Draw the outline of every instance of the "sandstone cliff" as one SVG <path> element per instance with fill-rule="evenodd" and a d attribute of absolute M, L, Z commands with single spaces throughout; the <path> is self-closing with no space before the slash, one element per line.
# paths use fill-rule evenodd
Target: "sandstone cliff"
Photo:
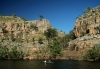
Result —
<path fill-rule="evenodd" d="M 8 38 L 6 39 L 10 40 L 12 33 L 14 36 L 14 38 L 18 38 L 20 35 L 24 41 L 26 39 L 36 38 L 38 35 L 38 38 L 40 33 L 40 35 L 46 30 L 48 30 L 46 29 L 51 27 L 51 26 L 49 21 L 47 20 L 40 20 L 42 21 L 38 20 L 28 21 L 24 21 L 20 18 L 18 17 L 14 18 L 11 16 L 0 16 L 0 34 L 1 38 L 4 37 L 4 39 Z"/>
<path fill-rule="evenodd" d="M 87 10 L 89 11 L 87 12 L 83 15 L 77 19 L 76 18 L 76 22 L 74 28 L 74 33 L 76 37 L 76 39 L 71 41 L 68 43 L 68 47 L 66 51 L 67 55 L 68 56 L 74 59 L 82 59 L 82 57 L 84 53 L 85 52 L 89 49 L 93 47 L 95 44 L 100 43 L 100 6 L 97 7 L 92 9 Z"/>
<path fill-rule="evenodd" d="M 11 16 L 0 16 L 0 51 L 4 46 L 5 48 L 5 45 L 10 52 L 13 47 L 19 47 L 16 49 L 19 49 L 25 52 L 26 54 L 26 52 L 28 53 L 27 57 L 24 57 L 24 59 L 43 59 L 44 57 L 44 56 L 47 58 L 49 58 L 50 54 L 48 51 L 48 49 L 46 49 L 48 45 L 46 37 L 44 35 L 44 31 L 45 31 L 49 28 L 54 28 L 49 24 L 51 23 L 47 20 L 46 19 L 38 20 L 25 21 L 21 18 L 16 16 L 17 17 Z M 62 37 L 66 34 L 60 31 L 58 31 L 58 36 L 60 37 Z M 43 44 L 39 43 L 39 39 L 42 39 L 43 40 Z M 46 55 L 48 56 L 46 56 L 45 55 Z"/>
<path fill-rule="evenodd" d="M 79 37 L 85 34 L 87 34 L 94 35 L 98 33 L 98 29 L 97 31 L 96 27 L 100 26 L 100 6 L 97 7 L 92 9 L 87 10 L 89 11 L 87 12 L 83 15 L 77 19 L 74 27 L 74 32 L 76 37 Z"/>
<path fill-rule="evenodd" d="M 8 46 L 13 47 L 14 45 L 19 46 L 20 46 L 25 50 L 29 49 L 28 50 L 28 56 L 24 58 L 27 59 L 25 58 L 32 59 L 38 59 L 36 58 L 40 59 L 45 57 L 44 56 L 47 58 L 49 58 L 50 54 L 47 50 L 49 49 L 46 49 L 47 43 L 45 36 L 43 35 L 44 31 L 51 27 L 50 23 L 49 21 L 44 19 L 45 20 L 38 20 L 28 21 L 24 21 L 20 18 L 19 17 L 5 16 L 0 16 L 0 40 L 1 40 L 0 42 L 1 46 Z M 69 42 L 67 47 L 66 50 L 63 50 L 63 57 L 61 58 L 62 57 L 57 57 L 58 59 L 73 59 L 77 60 L 82 59 L 84 52 L 91 48 L 96 44 L 100 42 L 100 6 L 97 7 L 92 9 L 90 9 L 86 10 L 86 13 L 77 19 L 76 20 L 74 28 L 74 30 L 73 30 L 76 37 L 76 39 L 72 40 Z M 40 44 L 39 45 L 38 40 L 41 36 L 42 37 L 44 42 L 44 44 Z M 66 35 L 62 32 L 58 31 L 58 36 L 63 36 Z M 19 43 L 12 39 L 12 35 L 13 37 L 13 38 L 19 41 L 18 37 L 19 38 L 22 38 L 21 42 Z M 34 37 L 34 41 L 33 43 L 33 39 Z"/>

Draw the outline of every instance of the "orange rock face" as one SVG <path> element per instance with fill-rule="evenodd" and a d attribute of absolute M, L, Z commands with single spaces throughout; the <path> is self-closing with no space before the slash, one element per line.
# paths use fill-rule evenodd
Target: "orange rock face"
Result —
<path fill-rule="evenodd" d="M 100 7 L 96 7 L 96 8 L 89 10 L 89 12 L 85 14 L 76 20 L 76 22 L 74 28 L 74 32 L 76 37 L 79 37 L 85 34 L 88 34 L 93 35 L 97 34 L 97 31 L 99 30 L 95 29 L 97 26 L 100 26 Z"/>

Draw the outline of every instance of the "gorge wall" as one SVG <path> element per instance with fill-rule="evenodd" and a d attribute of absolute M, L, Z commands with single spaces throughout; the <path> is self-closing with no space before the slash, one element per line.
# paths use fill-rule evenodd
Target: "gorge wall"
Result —
<path fill-rule="evenodd" d="M 99 26 L 100 26 L 100 6 L 97 7 L 92 9 L 88 9 L 85 11 L 89 11 L 83 14 L 85 15 L 83 15 L 77 19 L 74 27 L 74 32 L 76 37 L 79 37 L 85 34 L 96 35 L 94 34 L 100 33 L 97 31 L 99 30 L 95 28 Z"/>
<path fill-rule="evenodd" d="M 1 39 L 5 39 L 6 38 L 10 40 L 11 35 L 14 35 L 14 38 L 19 38 L 17 37 L 21 36 L 23 40 L 28 39 L 30 40 L 32 38 L 36 38 L 37 33 L 39 36 L 40 33 L 44 33 L 45 29 L 46 31 L 48 27 L 49 29 L 51 26 L 49 21 L 47 20 L 41 20 L 43 21 L 38 20 L 28 21 L 24 21 L 20 18 L 18 17 L 14 18 L 11 16 L 1 16 L 0 19 L 0 34 L 1 38 L 0 36 Z"/>
<path fill-rule="evenodd" d="M 67 50 L 69 53 L 66 54 L 70 54 L 66 56 L 72 57 L 73 55 L 73 58 L 78 57 L 80 57 L 76 59 L 78 59 L 82 58 L 82 57 L 87 50 L 92 48 L 92 46 L 93 48 L 95 44 L 100 43 L 100 6 L 97 7 L 92 9 L 87 9 L 85 14 L 84 12 L 84 15 L 83 15 L 77 19 L 76 20 L 74 28 L 74 31 L 73 31 L 76 37 L 77 38 L 69 42 Z"/>
<path fill-rule="evenodd" d="M 51 26 L 49 21 L 45 19 L 41 20 L 25 21 L 18 17 L 8 16 L 0 16 L 0 45 L 3 46 L 7 46 L 9 49 L 14 46 L 21 46 L 23 50 L 28 50 L 28 56 L 23 59 L 37 59 L 37 58 L 39 59 L 44 58 L 44 56 L 48 59 L 50 55 L 50 53 L 48 49 L 46 49 L 48 44 L 45 36 L 43 35 L 44 31 L 48 29 L 48 28 L 52 28 L 52 26 Z M 76 39 L 70 41 L 67 46 L 62 52 L 63 52 L 63 56 L 61 57 L 57 56 L 57 59 L 68 59 L 81 60 L 83 58 L 84 52 L 85 52 L 93 47 L 94 47 L 95 44 L 100 43 L 100 6 L 97 7 L 92 9 L 90 9 L 88 8 L 82 16 L 76 19 L 75 25 L 73 31 L 75 35 Z M 58 32 L 58 36 L 63 37 L 65 34 L 63 32 L 59 31 Z M 43 42 L 44 42 L 43 44 L 39 44 L 38 42 L 39 38 L 43 37 L 41 38 L 43 38 Z M 21 37 L 21 42 L 20 40 Z M 34 41 L 33 39 L 34 37 Z"/>
<path fill-rule="evenodd" d="M 16 16 L 17 17 L 11 16 L 0 16 L 0 50 L 2 53 L 2 49 L 6 48 L 10 51 L 8 52 L 12 51 L 12 50 L 15 46 L 15 49 L 22 51 L 23 53 L 27 53 L 28 54 L 27 57 L 22 58 L 25 59 L 43 59 L 45 55 L 45 58 L 49 58 L 50 54 L 48 50 L 45 49 L 48 47 L 48 43 L 46 37 L 44 35 L 44 31 L 45 31 L 49 28 L 54 28 L 49 24 L 51 23 L 47 20 L 46 19 L 38 20 L 25 21 L 21 18 Z M 63 37 L 65 34 L 64 32 L 60 31 L 57 30 L 58 34 L 59 37 Z M 40 42 L 39 44 L 39 39 L 42 39 L 42 43 L 43 41 L 42 45 Z"/>

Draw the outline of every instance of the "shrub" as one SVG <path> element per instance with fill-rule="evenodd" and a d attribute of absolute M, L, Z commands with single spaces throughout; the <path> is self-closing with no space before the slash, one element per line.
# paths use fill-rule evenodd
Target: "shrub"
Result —
<path fill-rule="evenodd" d="M 44 38 L 40 37 L 39 36 L 38 43 L 43 44 L 43 39 Z"/>
<path fill-rule="evenodd" d="M 17 18 L 17 15 L 13 13 L 12 14 L 13 18 Z"/>
<path fill-rule="evenodd" d="M 48 28 L 44 33 L 44 34 L 49 42 L 50 39 L 52 39 L 58 36 L 58 33 L 56 29 L 52 28 Z"/>
<path fill-rule="evenodd" d="M 21 59 L 26 56 L 27 56 L 28 50 L 24 50 L 24 51 L 20 48 L 22 47 L 16 46 L 12 47 L 10 51 L 6 46 L 2 46 L 4 47 L 0 47 L 0 59 L 9 59 L 7 58 L 12 59 Z"/>
<path fill-rule="evenodd" d="M 7 56 L 8 52 L 8 48 L 5 46 L 3 47 L 1 47 L 0 50 L 0 59 L 7 59 L 7 58 L 8 54 Z"/>
<path fill-rule="evenodd" d="M 98 60 L 100 58 L 100 44 L 95 44 L 93 48 L 88 50 L 88 51 L 85 52 L 83 58 L 86 59 L 90 59 Z M 98 59 L 97 59 L 97 58 L 98 58 Z"/>
<path fill-rule="evenodd" d="M 15 41 L 14 34 L 11 34 L 11 37 L 10 37 L 12 41 Z"/>
<path fill-rule="evenodd" d="M 81 36 L 84 36 L 85 34 L 85 32 L 80 32 Z"/>
<path fill-rule="evenodd" d="M 22 33 L 20 33 L 18 37 L 17 39 L 16 37 L 16 42 L 22 42 Z"/>
<path fill-rule="evenodd" d="M 13 46 L 15 47 L 11 48 L 11 50 L 8 55 L 9 55 L 9 58 L 14 59 L 21 59 L 27 55 L 27 51 L 22 51 L 22 49 L 18 46 Z"/>
<path fill-rule="evenodd" d="M 55 39 L 53 42 L 53 46 L 50 47 L 50 52 L 53 58 L 56 58 L 57 55 L 61 55 L 62 54 L 61 50 L 62 52 L 62 49 L 59 42 Z"/>
<path fill-rule="evenodd" d="M 36 30 L 34 31 L 38 31 L 38 27 L 34 24 L 32 24 L 31 23 L 30 28 Z"/>

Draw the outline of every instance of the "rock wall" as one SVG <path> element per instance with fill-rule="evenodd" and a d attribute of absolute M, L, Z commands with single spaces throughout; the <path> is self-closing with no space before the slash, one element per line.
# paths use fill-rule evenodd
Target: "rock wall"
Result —
<path fill-rule="evenodd" d="M 67 59 L 80 60 L 84 59 L 83 58 L 83 56 L 85 52 L 93 47 L 94 47 L 95 44 L 100 43 L 100 35 L 93 35 L 89 36 L 85 35 L 87 36 L 83 36 L 69 42 L 68 45 L 66 52 L 65 50 L 67 58 Z"/>
<path fill-rule="evenodd" d="M 51 27 L 51 26 L 49 21 L 45 19 L 46 20 L 40 20 L 42 21 L 38 20 L 28 21 L 24 21 L 20 18 L 18 17 L 14 18 L 11 16 L 0 16 L 0 36 L 3 37 L 4 35 L 4 37 L 9 39 L 10 40 L 12 33 L 14 36 L 14 38 L 17 38 L 21 36 L 23 40 L 32 38 L 33 36 L 37 34 L 44 33 L 45 30 L 48 30 L 46 29 Z"/>
<path fill-rule="evenodd" d="M 90 11 L 86 13 L 76 20 L 76 22 L 74 28 L 74 32 L 76 37 L 80 37 L 84 35 L 84 34 L 88 34 L 93 35 L 97 34 L 97 31 L 99 30 L 95 29 L 97 26 L 100 26 L 100 6 L 97 7 L 90 10 L 88 10 Z"/>
<path fill-rule="evenodd" d="M 77 19 L 74 27 L 74 33 L 76 37 L 76 39 L 69 42 L 68 45 L 67 50 L 65 51 L 67 55 L 67 57 L 71 57 L 69 59 L 71 58 L 76 59 L 82 59 L 82 57 L 84 53 L 85 52 L 89 49 L 91 49 L 95 44 L 100 43 L 100 6 L 97 7 L 90 10 L 88 10 L 88 12 L 83 15 L 79 18 Z"/>

